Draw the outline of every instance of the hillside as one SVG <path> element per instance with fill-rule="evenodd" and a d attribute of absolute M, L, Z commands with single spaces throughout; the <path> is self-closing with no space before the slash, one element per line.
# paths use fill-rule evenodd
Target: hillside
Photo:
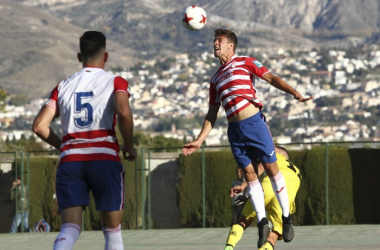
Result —
<path fill-rule="evenodd" d="M 212 51 L 213 30 L 217 28 L 231 28 L 238 34 L 240 47 L 344 47 L 380 43 L 380 4 L 378 0 L 311 0 L 307 1 L 301 0 L 286 1 L 282 0 L 238 0 L 234 1 L 224 0 L 199 0 L 198 4 L 204 7 L 208 15 L 208 22 L 205 28 L 197 32 L 188 31 L 182 26 L 180 17 L 182 9 L 190 3 L 184 0 L 173 1 L 167 0 L 50 0 L 2 0 L 0 4 L 0 48 L 2 52 L 0 56 L 0 87 L 4 88 L 10 93 L 22 93 L 34 97 L 47 95 L 51 88 L 59 81 L 79 69 L 81 65 L 75 60 L 78 49 L 78 37 L 86 30 L 99 30 L 105 33 L 108 39 L 108 49 L 111 57 L 107 68 L 120 67 L 129 67 L 135 64 L 137 59 L 165 58 L 180 52 L 198 53 L 205 51 Z"/>
<path fill-rule="evenodd" d="M 9 93 L 21 93 L 33 97 L 46 96 L 57 83 L 75 72 L 82 67 L 76 59 L 76 55 L 79 50 L 78 42 L 80 35 L 84 32 L 83 28 L 67 23 L 47 13 L 37 9 L 25 6 L 9 1 L 2 1 L 0 5 L 0 77 L 0 87 L 5 89 Z M 132 65 L 131 54 L 129 50 L 113 42 L 108 42 L 108 48 L 111 57 L 108 68 L 124 65 L 128 66 Z"/>
<path fill-rule="evenodd" d="M 145 50 L 153 55 L 157 53 L 164 54 L 172 50 L 184 52 L 198 49 L 203 50 L 211 47 L 212 31 L 216 28 L 229 28 L 234 29 L 242 40 L 246 42 L 245 46 L 323 46 L 350 46 L 360 44 L 375 32 L 380 32 L 380 2 L 376 0 L 347 0 L 343 1 L 335 0 L 296 0 L 290 1 L 280 0 L 240 0 L 236 1 L 222 0 L 200 0 L 196 3 L 205 8 L 208 15 L 208 25 L 198 33 L 184 30 L 180 22 L 181 11 L 190 3 L 184 0 L 173 1 L 167 0 L 131 0 L 127 1 L 115 0 L 92 0 L 90 5 L 88 0 L 77 1 L 63 0 L 45 0 L 52 5 L 44 6 L 36 4 L 36 8 L 42 8 L 76 25 L 89 29 L 101 29 L 121 44 L 136 50 Z M 24 3 L 36 2 L 36 0 L 23 0 Z M 196 48 L 194 44 L 202 43 L 204 45 Z"/>

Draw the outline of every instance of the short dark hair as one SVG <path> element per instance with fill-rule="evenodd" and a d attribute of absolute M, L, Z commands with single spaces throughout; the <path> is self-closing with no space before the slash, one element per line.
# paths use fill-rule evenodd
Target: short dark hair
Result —
<path fill-rule="evenodd" d="M 106 47 L 106 38 L 101 32 L 95 31 L 86 31 L 80 38 L 80 51 L 82 55 L 83 58 L 90 58 L 95 56 L 99 53 L 101 49 Z"/>
<path fill-rule="evenodd" d="M 238 44 L 238 40 L 236 34 L 230 30 L 226 29 L 218 29 L 214 31 L 215 36 L 219 36 L 222 35 L 226 37 L 229 42 L 234 44 L 234 53 Z"/>
<path fill-rule="evenodd" d="M 279 150 L 286 154 L 286 158 L 289 159 L 289 155 L 290 157 L 288 150 L 285 148 L 281 146 L 275 145 L 276 148 L 281 149 Z"/>

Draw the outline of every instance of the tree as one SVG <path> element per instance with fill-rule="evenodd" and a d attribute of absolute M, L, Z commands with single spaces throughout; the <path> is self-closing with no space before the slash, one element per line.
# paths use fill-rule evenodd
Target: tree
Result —
<path fill-rule="evenodd" d="M 7 95 L 6 91 L 4 89 L 0 88 L 0 111 L 3 111 L 6 105 L 5 98 L 6 100 Z"/>
<path fill-rule="evenodd" d="M 24 94 L 15 94 L 17 95 L 12 95 L 10 100 L 10 104 L 12 105 L 19 106 L 29 103 L 29 101 L 30 101 L 28 96 Z"/>

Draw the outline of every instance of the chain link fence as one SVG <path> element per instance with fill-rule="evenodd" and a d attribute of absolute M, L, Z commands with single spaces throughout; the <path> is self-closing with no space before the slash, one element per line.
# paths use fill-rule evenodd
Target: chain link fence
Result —
<path fill-rule="evenodd" d="M 319 185 L 322 190 L 318 193 L 321 197 L 317 200 L 318 206 L 312 204 L 297 204 L 297 210 L 301 217 L 308 216 L 308 211 L 301 211 L 316 208 L 321 218 L 303 218 L 301 225 L 334 224 L 338 221 L 347 224 L 375 224 L 380 223 L 380 216 L 376 211 L 380 210 L 380 205 L 376 198 L 380 190 L 376 182 L 380 177 L 380 169 L 378 165 L 380 158 L 380 142 L 367 142 L 301 143 L 281 144 L 291 152 L 303 151 L 318 147 L 326 152 L 319 161 L 317 174 L 319 174 Z M 179 168 L 178 158 L 182 152 L 181 148 L 157 149 L 147 149 L 145 164 L 149 167 L 144 168 L 146 177 L 143 183 L 147 191 L 142 200 L 146 200 L 143 217 L 149 218 L 144 228 L 152 229 L 167 228 L 194 227 L 194 225 L 181 223 L 178 198 Z M 202 219 L 199 223 L 194 223 L 200 227 L 226 226 L 213 223 L 213 216 L 232 217 L 232 208 L 226 212 L 225 206 L 210 203 L 213 195 L 218 195 L 211 191 L 217 189 L 224 189 L 226 195 L 222 203 L 230 204 L 229 190 L 231 183 L 235 177 L 236 162 L 227 160 L 225 164 L 229 165 L 231 170 L 228 174 L 229 181 L 222 177 L 227 173 L 217 174 L 217 171 L 207 171 L 207 154 L 211 152 L 224 152 L 232 155 L 228 146 L 206 147 L 197 150 L 203 152 L 199 164 L 192 166 L 197 173 L 201 173 L 200 182 L 195 183 L 201 187 L 194 187 L 194 192 L 200 193 L 197 201 L 202 208 L 199 212 Z M 340 214 L 336 207 L 338 203 L 334 200 L 342 196 L 352 197 L 352 201 L 348 212 Z M 298 195 L 303 196 L 307 195 L 303 189 L 307 189 L 312 193 L 314 183 L 309 183 L 304 175 Z M 348 154 L 344 154 L 341 159 L 335 154 L 331 154 L 332 150 L 337 148 L 348 149 Z M 339 193 L 340 185 L 345 185 L 345 181 L 348 181 L 347 187 L 352 182 L 352 187 L 348 187 L 343 192 Z M 339 162 L 347 163 L 347 169 L 339 170 L 337 166 Z M 303 162 L 298 159 L 296 165 L 303 174 Z M 215 180 L 207 182 L 206 174 L 212 174 Z M 311 200 L 304 197 L 307 203 Z M 162 151 L 157 153 L 151 153 L 154 151 Z"/>
<path fill-rule="evenodd" d="M 198 156 L 190 156 L 186 157 L 198 157 L 193 165 L 186 169 L 186 173 L 180 173 L 180 160 L 183 148 L 155 148 L 141 149 L 139 161 L 134 165 L 135 181 L 134 193 L 129 193 L 127 189 L 126 194 L 135 196 L 133 211 L 125 211 L 125 213 L 133 213 L 135 217 L 135 229 L 165 229 L 195 227 L 209 227 L 230 226 L 219 222 L 217 218 L 224 217 L 227 221 L 231 221 L 232 217 L 231 199 L 228 194 L 232 182 L 235 178 L 236 164 L 233 159 L 229 146 L 203 147 L 198 150 Z M 334 224 L 342 219 L 337 217 L 350 217 L 345 224 L 375 224 L 380 222 L 378 194 L 380 189 L 376 181 L 380 179 L 380 169 L 378 165 L 380 158 L 380 142 L 337 142 L 335 143 L 295 143 L 283 145 L 291 152 L 295 152 L 295 164 L 300 170 L 303 175 L 305 171 L 303 163 L 311 160 L 297 153 L 318 148 L 325 153 L 317 159 L 318 163 L 315 174 L 319 176 L 318 183 L 310 183 L 305 174 L 298 194 L 306 202 L 297 204 L 297 221 L 299 225 Z M 30 173 L 30 160 L 42 155 L 51 157 L 56 160 L 42 163 L 50 166 L 40 167 L 41 171 L 55 171 L 58 156 L 51 152 L 28 152 L 24 163 L 24 153 L 8 152 L 0 152 L 0 233 L 6 233 L 10 231 L 12 220 L 16 212 L 16 204 L 10 200 L 10 191 L 14 176 L 22 176 L 22 185 L 34 184 L 42 173 Z M 28 202 L 27 209 L 29 213 L 29 228 L 33 227 L 33 223 L 43 218 L 49 218 L 54 221 L 60 221 L 54 198 L 54 180 L 41 180 L 40 186 L 49 186 L 41 195 L 39 190 L 28 189 L 26 196 Z M 197 208 L 192 224 L 182 219 L 179 199 L 190 199 L 195 192 L 196 196 L 191 205 Z M 353 215 L 339 214 L 336 207 L 336 200 L 342 196 L 350 196 L 352 200 L 349 205 Z M 207 156 L 214 152 L 221 153 L 224 157 L 221 164 L 228 166 L 223 173 L 214 168 L 206 167 L 213 161 Z M 52 196 L 48 209 L 37 209 L 34 203 L 38 199 L 37 195 Z M 190 180 L 188 190 L 193 193 L 179 193 L 179 185 L 183 174 L 190 176 Z M 337 193 L 339 188 L 334 181 L 351 184 L 353 185 L 343 193 Z M 308 218 L 308 209 L 318 209 L 319 218 Z M 349 152 L 340 157 L 338 153 L 330 153 L 339 148 Z M 320 187 L 319 193 L 315 191 L 319 196 L 316 202 L 310 192 Z M 346 170 L 338 170 L 337 165 L 341 162 L 348 165 Z M 213 197 L 219 195 L 218 203 L 213 201 Z M 17 232 L 21 232 L 23 228 L 19 228 Z M 220 196 L 221 189 L 224 197 Z M 39 168 L 32 169 L 38 172 Z"/>
<path fill-rule="evenodd" d="M 22 188 L 27 184 L 24 177 L 29 175 L 25 174 L 23 169 L 21 166 L 19 161 L 17 161 L 18 156 L 17 152 L 0 152 L 0 233 L 7 233 L 11 231 L 12 223 L 15 216 L 17 216 L 17 207 L 24 205 L 25 204 L 19 204 L 24 197 L 28 197 L 29 194 L 20 192 L 19 193 L 20 189 L 13 190 L 14 184 L 17 180 L 17 177 L 20 177 L 21 181 L 21 190 L 26 190 Z M 23 231 L 21 224 L 17 227 L 16 231 L 19 232 Z M 21 214 L 24 215 L 20 218 L 23 222 L 25 214 Z M 26 212 L 27 207 L 24 208 Z"/>

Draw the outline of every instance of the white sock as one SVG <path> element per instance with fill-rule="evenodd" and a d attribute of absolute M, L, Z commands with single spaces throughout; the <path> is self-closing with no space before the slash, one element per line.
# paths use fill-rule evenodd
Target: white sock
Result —
<path fill-rule="evenodd" d="M 56 237 L 53 247 L 53 250 L 72 250 L 73 246 L 78 238 L 81 232 L 81 227 L 73 223 L 66 223 L 62 225 L 60 234 Z"/>
<path fill-rule="evenodd" d="M 121 225 L 118 226 L 120 227 L 114 228 L 103 228 L 103 232 L 105 240 L 105 246 L 104 250 L 123 250 L 124 248 L 121 232 Z"/>
<path fill-rule="evenodd" d="M 282 209 L 283 215 L 286 217 L 290 216 L 289 215 L 289 203 L 287 190 L 285 180 L 281 172 L 277 172 L 279 173 L 275 176 L 271 177 L 270 178 L 273 190 L 278 201 Z"/>
<path fill-rule="evenodd" d="M 259 180 L 259 179 L 254 180 L 256 181 L 248 182 L 248 191 L 250 196 L 250 200 L 253 207 L 257 214 L 257 218 L 258 222 L 260 222 L 262 218 L 266 217 L 265 207 L 264 194 L 263 189 Z"/>

